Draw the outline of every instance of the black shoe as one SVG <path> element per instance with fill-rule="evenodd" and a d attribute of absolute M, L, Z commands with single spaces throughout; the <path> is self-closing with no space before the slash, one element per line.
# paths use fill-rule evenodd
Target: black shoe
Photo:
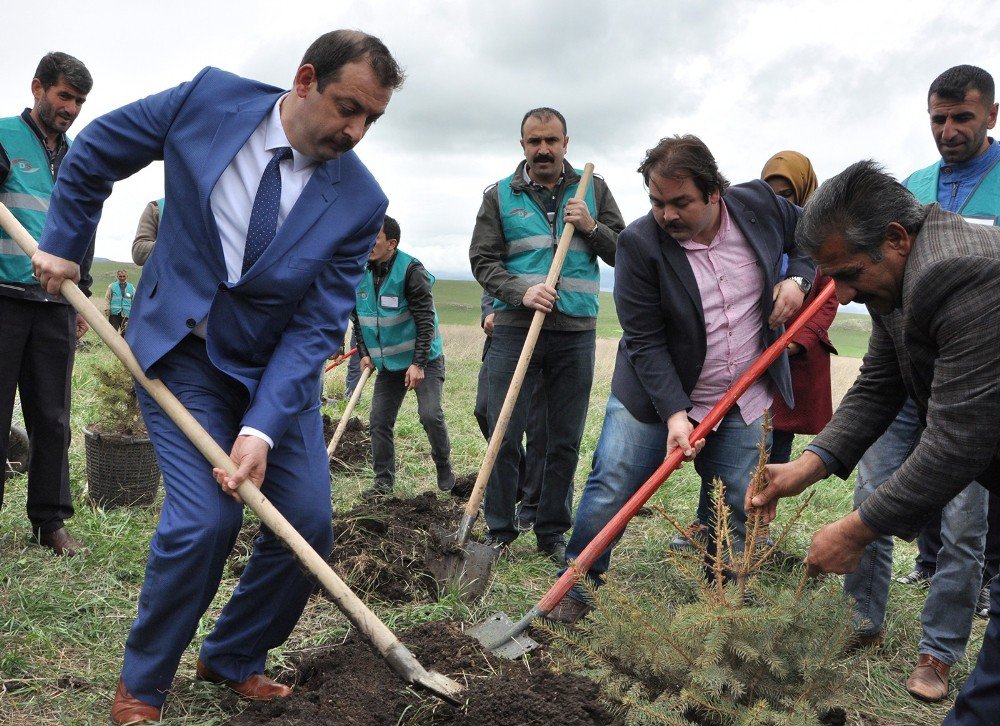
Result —
<path fill-rule="evenodd" d="M 511 542 L 502 540 L 495 536 L 490 534 L 488 534 L 483 537 L 483 543 L 492 548 L 500 555 L 505 554 L 509 551 Z"/>
<path fill-rule="evenodd" d="M 879 630 L 877 631 L 864 633 L 860 632 L 853 633 L 847 640 L 844 647 L 844 653 L 850 655 L 863 650 L 874 649 L 880 648 L 884 642 L 885 638 L 885 630 Z"/>
<path fill-rule="evenodd" d="M 991 600 L 990 591 L 992 585 L 995 577 L 983 584 L 978 597 L 975 609 L 975 616 L 982 618 L 989 618 L 989 613 Z"/>
<path fill-rule="evenodd" d="M 392 485 L 387 483 L 376 481 L 373 486 L 361 492 L 361 499 L 367 502 L 373 502 L 390 498 L 392 495 Z"/>
<path fill-rule="evenodd" d="M 550 559 L 557 564 L 562 565 L 565 559 L 566 545 L 562 540 L 555 540 L 553 541 L 544 543 L 540 542 L 537 545 L 537 551 Z"/>
<path fill-rule="evenodd" d="M 692 541 L 698 541 L 701 545 L 705 543 L 709 529 L 707 525 L 698 521 L 694 521 L 683 531 L 678 533 L 669 544 L 670 549 L 676 551 L 683 551 L 693 549 Z"/>
<path fill-rule="evenodd" d="M 562 599 L 550 612 L 544 616 L 546 619 L 564 624 L 564 625 L 573 626 L 590 613 L 594 608 L 594 606 L 576 599 L 566 594 Z"/>
<path fill-rule="evenodd" d="M 916 585 L 922 588 L 928 587 L 933 574 L 920 569 L 915 569 L 908 574 L 894 579 L 897 583 L 905 585 Z"/>
<path fill-rule="evenodd" d="M 456 480 L 450 463 L 445 463 L 437 466 L 437 485 L 439 489 L 444 492 L 450 492 L 455 486 Z"/>

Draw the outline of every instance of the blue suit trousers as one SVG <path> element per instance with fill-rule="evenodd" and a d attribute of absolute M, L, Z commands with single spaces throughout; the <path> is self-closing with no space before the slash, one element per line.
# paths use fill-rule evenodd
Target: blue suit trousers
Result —
<path fill-rule="evenodd" d="M 210 465 L 145 391 L 140 388 L 138 400 L 163 473 L 166 494 L 158 526 L 153 536 L 137 616 L 127 639 L 122 677 L 129 692 L 142 701 L 159 707 L 164 702 L 183 652 L 194 637 L 199 621 L 217 592 L 227 558 L 242 526 L 243 507 L 223 492 L 213 478 Z M 314 587 L 293 556 L 267 528 L 262 526 L 239 584 L 201 648 L 200 657 L 209 669 L 224 678 L 240 681 L 264 670 L 267 651 L 285 641 L 299 618 Z M 333 543 L 330 479 L 318 402 L 298 414 L 270 453 L 262 492 L 324 559 L 329 555 Z M 227 453 L 231 450 L 250 400 L 245 387 L 213 366 L 200 339 L 189 335 L 150 369 L 149 375 L 163 382 Z"/>

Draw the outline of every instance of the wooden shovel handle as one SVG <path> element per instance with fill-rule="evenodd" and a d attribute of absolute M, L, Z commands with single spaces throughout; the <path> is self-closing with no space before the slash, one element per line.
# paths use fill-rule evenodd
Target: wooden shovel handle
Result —
<path fill-rule="evenodd" d="M 536 310 L 533 317 L 516 367 L 513 375 L 500 413 L 489 442 L 488 448 L 469 499 L 464 511 L 465 517 L 474 517 L 477 513 L 485 492 L 485 488 L 493 469 L 499 449 L 501 445 L 521 388 L 546 315 L 544 311 Z M 575 230 L 574 224 L 566 223 L 557 246 L 545 283 L 552 288 L 556 285 Z M 591 182 L 595 165 L 591 163 L 586 163 L 574 199 L 583 199 Z"/>
<path fill-rule="evenodd" d="M 365 368 L 362 372 L 359 380 L 354 389 L 347 405 L 343 413 L 337 428 L 327 448 L 328 458 L 332 456 L 346 428 L 348 422 L 353 411 L 361 397 L 362 391 L 370 376 L 373 369 Z"/>
<path fill-rule="evenodd" d="M 327 563 L 252 483 L 244 482 L 237 491 L 244 501 L 270 530 L 283 541 L 308 570 L 313 574 L 347 618 L 376 648 L 383 656 L 394 655 L 402 646 L 396 637 L 332 570 Z M 97 308 L 71 280 L 64 280 L 59 291 L 86 320 L 140 384 L 144 387 L 213 467 L 222 468 L 232 476 L 238 469 L 230 458 L 160 380 L 147 378 L 127 343 Z M 32 257 L 37 249 L 36 242 L 4 204 L 0 203 L 0 224 L 28 256 Z"/>

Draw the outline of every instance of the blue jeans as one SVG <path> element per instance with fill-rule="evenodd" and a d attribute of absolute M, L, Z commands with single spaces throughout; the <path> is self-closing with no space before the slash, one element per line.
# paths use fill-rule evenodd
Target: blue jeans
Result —
<path fill-rule="evenodd" d="M 574 332 L 541 330 L 519 397 L 513 411 L 488 484 L 485 499 L 485 517 L 490 535 L 504 542 L 513 541 L 518 535 L 515 518 L 518 478 L 519 448 L 527 423 L 533 393 L 539 385 L 547 403 L 545 424 L 548 434 L 544 466 L 534 528 L 538 544 L 543 545 L 560 542 L 572 524 L 573 480 L 579 457 L 579 448 L 585 426 L 594 369 L 596 335 L 594 330 Z M 498 324 L 494 329 L 487 361 L 489 382 L 488 411 L 490 431 L 495 427 L 529 329 Z"/>
<path fill-rule="evenodd" d="M 573 532 L 566 550 L 566 561 L 574 560 L 660 465 L 665 457 L 667 428 L 664 423 L 643 423 L 634 418 L 612 393 L 606 408 L 601 435 L 593 458 L 592 467 L 577 512 Z M 745 539 L 745 514 L 743 503 L 747 487 L 758 458 L 757 444 L 760 439 L 762 418 L 746 425 L 737 409 L 726 415 L 716 431 L 708 433 L 705 446 L 693 462 L 704 486 L 718 476 L 726 485 L 726 502 L 731 511 L 734 545 L 741 546 Z M 599 586 L 610 565 L 611 550 L 620 538 L 620 533 L 609 547 L 595 560 L 588 572 L 588 577 L 595 586 Z M 571 594 L 578 599 L 586 599 L 586 590 L 578 585 Z"/>
<path fill-rule="evenodd" d="M 932 655 L 947 664 L 954 664 L 963 656 L 970 635 L 975 605 L 980 588 L 987 520 L 988 492 L 974 482 L 951 500 L 941 512 L 942 547 L 921 615 L 922 635 L 918 653 Z M 844 592 L 855 598 L 854 623 L 860 633 L 873 633 L 882 630 L 892 572 L 892 536 L 882 536 L 867 546 L 857 571 L 845 577 Z M 921 430 L 915 404 L 909 399 L 888 429 L 862 458 L 857 471 L 854 502 L 856 508 L 905 461 L 917 443 Z"/>

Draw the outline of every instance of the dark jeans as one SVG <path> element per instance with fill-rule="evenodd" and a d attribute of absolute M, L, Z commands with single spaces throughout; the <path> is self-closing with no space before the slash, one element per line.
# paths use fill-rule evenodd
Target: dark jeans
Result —
<path fill-rule="evenodd" d="M 769 463 L 775 464 L 780 463 L 788 463 L 791 459 L 791 453 L 794 440 L 795 434 L 791 432 L 780 431 L 775 429 L 772 433 L 772 445 L 769 454 Z"/>
<path fill-rule="evenodd" d="M 0 507 L 2 507 L 9 433 L 16 390 L 20 390 L 21 406 L 30 445 L 31 456 L 28 463 L 27 512 L 34 533 L 47 533 L 60 528 L 74 513 L 70 490 L 68 460 L 70 429 L 71 378 L 75 349 L 75 311 L 68 305 L 46 302 L 27 301 L 0 296 Z"/>
<path fill-rule="evenodd" d="M 990 592 L 991 596 L 989 612 L 989 619 L 984 638 L 975 667 L 956 698 L 953 708 L 948 714 L 943 722 L 943 726 L 980 726 L 1000 723 L 1000 649 L 1000 579 L 993 582 Z"/>
<path fill-rule="evenodd" d="M 491 535 L 505 542 L 513 541 L 519 534 L 514 520 L 517 494 L 519 446 L 526 427 L 533 398 L 529 393 L 540 387 L 546 399 L 547 407 L 545 423 L 548 434 L 541 488 L 534 528 L 538 542 L 545 545 L 561 540 L 572 524 L 573 480 L 579 457 L 579 448 L 585 426 L 594 369 L 596 331 L 567 332 L 543 330 L 538 338 L 520 395 L 514 408 L 487 487 L 485 502 L 485 519 Z M 529 329 L 503 325 L 495 327 L 491 346 L 487 359 L 489 383 L 488 413 L 491 430 L 496 423 Z"/>
<path fill-rule="evenodd" d="M 121 314 L 111 313 L 108 319 L 110 324 L 119 332 L 123 332 L 128 320 L 128 317 Z"/>
<path fill-rule="evenodd" d="M 544 389 L 537 385 L 530 393 L 531 401 L 525 433 L 525 445 L 519 447 L 518 481 L 516 498 L 518 503 L 517 512 L 518 521 L 523 525 L 533 525 L 535 521 L 540 497 L 547 443 L 546 419 L 547 411 Z M 476 400 L 474 414 L 485 439 L 489 440 L 491 436 L 488 413 L 489 387 L 489 373 L 486 359 L 489 349 L 490 337 L 484 344 L 483 361 L 478 376 Z"/>
<path fill-rule="evenodd" d="M 345 397 L 349 399 L 353 392 L 360 378 L 360 358 L 358 353 L 354 353 L 350 358 L 347 365 L 347 373 L 345 383 Z M 356 339 L 354 333 L 352 332 L 349 345 L 349 350 L 357 346 Z"/>
<path fill-rule="evenodd" d="M 394 428 L 398 413 L 407 389 L 404 382 L 406 371 L 380 370 L 376 377 L 370 419 L 374 476 L 376 484 L 392 489 L 395 479 L 396 463 L 394 443 Z M 450 459 L 450 442 L 441 404 L 443 386 L 445 379 L 445 358 L 443 354 L 427 364 L 424 370 L 425 378 L 414 390 L 418 401 L 418 416 L 430 442 L 432 458 L 437 466 L 448 464 Z"/>

